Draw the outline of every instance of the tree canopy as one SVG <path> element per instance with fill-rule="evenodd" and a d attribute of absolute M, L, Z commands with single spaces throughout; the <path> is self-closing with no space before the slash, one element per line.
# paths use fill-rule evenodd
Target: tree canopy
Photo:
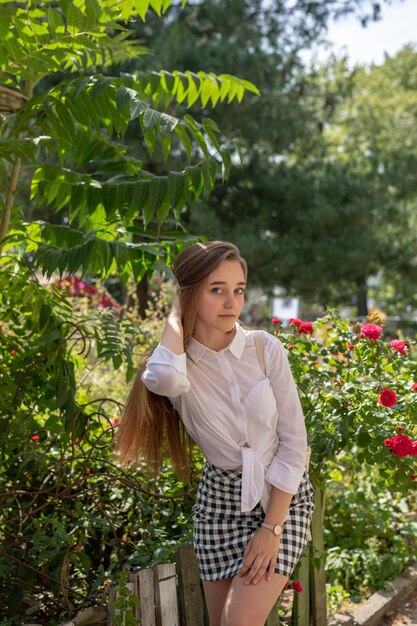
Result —
<path fill-rule="evenodd" d="M 1 3 L 0 79 L 3 83 L 0 148 L 2 185 L 0 239 L 8 238 L 3 244 L 5 252 L 17 244 L 24 248 L 28 238 L 31 262 L 49 275 L 54 271 L 87 271 L 104 275 L 114 271 L 124 276 L 133 275 L 137 281 L 159 258 L 164 259 L 173 244 L 168 232 L 165 247 L 161 242 L 160 230 L 167 224 L 175 231 L 179 215 L 186 203 L 191 207 L 201 194 L 209 195 L 218 173 L 226 180 L 230 168 L 230 144 L 213 120 L 204 115 L 198 122 L 186 111 L 181 118 L 175 115 L 175 103 L 184 103 L 188 107 L 198 102 L 207 109 L 222 101 L 242 100 L 245 92 L 259 93 L 253 83 L 225 74 L 156 70 L 109 74 L 106 68 L 147 53 L 147 49 L 131 36 L 128 21 L 138 14 L 144 20 L 152 7 L 159 15 L 171 5 L 161 0 L 132 2 L 127 0 L 109 3 L 86 0 L 34 3 L 25 8 L 15 3 Z M 27 173 L 22 186 L 29 184 L 32 201 L 63 215 L 60 224 L 47 224 L 37 221 L 23 226 L 19 203 L 20 175 L 23 169 Z M 122 141 L 128 129 L 140 135 L 150 159 L 158 149 L 166 164 L 164 175 L 156 175 Z M 183 152 L 187 164 L 179 170 L 169 168 L 171 156 Z M 133 234 L 145 230 L 147 241 L 133 242 Z"/>
<path fill-rule="evenodd" d="M 158 30 L 153 30 L 151 22 L 144 31 L 145 40 L 155 46 L 157 58 L 181 67 L 203 61 L 205 69 L 218 67 L 224 59 L 233 68 L 250 68 L 250 76 L 261 90 L 262 98 L 246 100 L 241 108 L 218 106 L 215 119 L 225 131 L 242 139 L 243 167 L 233 171 L 226 187 L 216 186 L 209 199 L 199 201 L 194 209 L 182 216 L 191 232 L 237 241 L 249 261 L 251 279 L 265 288 L 283 286 L 286 290 L 322 304 L 356 303 L 359 313 L 366 314 L 368 301 L 367 284 L 371 277 L 384 275 L 380 303 L 397 312 L 412 304 L 412 284 L 414 276 L 415 227 L 413 213 L 415 190 L 415 143 L 408 132 L 410 111 L 415 105 L 411 86 L 416 54 L 411 46 L 387 61 L 382 67 L 351 67 L 347 59 L 330 59 L 325 65 L 303 68 L 299 53 L 315 38 L 324 37 L 328 18 L 344 10 L 358 11 L 365 24 L 372 16 L 371 5 L 348 3 L 314 3 L 304 6 L 304 20 L 301 3 L 246 3 L 230 0 L 224 12 L 216 2 L 205 0 L 177 14 L 174 8 Z M 399 287 L 404 296 L 394 302 L 384 297 Z M 366 147 L 375 142 L 373 158 Z M 179 37 L 184 46 L 174 46 Z"/>

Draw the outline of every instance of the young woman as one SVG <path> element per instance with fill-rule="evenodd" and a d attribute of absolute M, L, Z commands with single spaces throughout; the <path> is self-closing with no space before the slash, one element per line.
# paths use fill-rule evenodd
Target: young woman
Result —
<path fill-rule="evenodd" d="M 159 344 L 136 380 L 129 397 L 118 435 L 117 448 L 122 461 L 145 457 L 156 470 L 159 466 L 162 446 L 166 445 L 179 471 L 186 469 L 190 450 L 188 437 L 201 448 L 207 460 L 194 507 L 194 543 L 210 619 L 210 626 L 262 626 L 293 570 L 306 543 L 313 507 L 311 487 L 306 470 L 307 443 L 303 414 L 284 348 L 279 340 L 265 332 L 263 342 L 266 376 L 262 370 L 255 343 L 255 332 L 244 330 L 237 322 L 244 302 L 247 273 L 246 264 L 235 246 L 226 242 L 215 241 L 193 245 L 181 252 L 174 261 L 173 270 L 178 283 L 178 291 Z"/>

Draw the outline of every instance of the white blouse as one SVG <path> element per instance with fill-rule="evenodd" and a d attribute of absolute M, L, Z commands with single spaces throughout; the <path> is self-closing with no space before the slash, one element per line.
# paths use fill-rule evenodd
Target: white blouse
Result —
<path fill-rule="evenodd" d="M 307 442 L 303 413 L 284 347 L 278 339 L 268 333 L 264 332 L 264 348 L 267 377 L 263 374 L 257 355 L 253 331 L 247 331 L 236 323 L 236 334 L 228 347 L 219 351 L 213 351 L 192 338 L 186 353 L 176 355 L 164 346 L 158 345 L 149 360 L 142 379 L 147 388 L 156 394 L 167 396 L 180 415 L 188 433 L 201 449 L 209 463 L 224 469 L 232 469 L 242 465 L 241 511 L 250 511 L 259 501 L 266 512 L 272 485 L 287 493 L 295 495 L 305 470 Z"/>

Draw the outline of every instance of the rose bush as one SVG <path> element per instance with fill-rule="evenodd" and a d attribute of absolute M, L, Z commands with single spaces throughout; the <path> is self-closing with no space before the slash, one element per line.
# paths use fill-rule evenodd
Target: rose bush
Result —
<path fill-rule="evenodd" d="M 411 477 L 415 474 L 415 447 L 409 446 L 407 454 L 397 455 L 398 443 L 390 447 L 384 442 L 396 436 L 398 426 L 411 441 L 417 439 L 417 397 L 416 393 L 417 363 L 415 357 L 415 341 L 392 340 L 390 344 L 385 340 L 382 325 L 374 323 L 363 323 L 354 326 L 331 311 L 313 324 L 295 318 L 290 320 L 292 332 L 288 333 L 284 327 L 275 326 L 274 331 L 287 348 L 290 362 L 300 392 L 312 449 L 312 472 L 316 481 L 324 485 L 332 468 L 332 462 L 345 452 L 354 453 L 359 464 L 376 465 L 387 487 L 404 492 L 417 486 Z"/>
<path fill-rule="evenodd" d="M 327 603 L 330 610 L 336 610 L 347 596 L 356 602 L 382 586 L 400 572 L 409 560 L 416 543 L 409 538 L 416 536 L 417 525 L 407 515 L 416 508 L 416 462 L 417 384 L 414 342 L 390 343 L 384 339 L 384 328 L 379 324 L 369 323 L 353 325 L 330 311 L 327 316 L 312 323 L 308 334 L 299 332 L 305 322 L 299 318 L 290 320 L 290 328 L 274 327 L 274 331 L 286 347 L 291 367 L 299 389 L 312 449 L 310 472 L 314 486 L 326 489 L 326 507 L 323 524 L 325 552 L 324 556 L 327 584 Z"/>

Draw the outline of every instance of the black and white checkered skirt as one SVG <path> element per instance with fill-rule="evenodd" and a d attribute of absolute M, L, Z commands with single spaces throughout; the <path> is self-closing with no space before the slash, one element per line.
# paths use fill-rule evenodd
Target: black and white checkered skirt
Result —
<path fill-rule="evenodd" d="M 241 471 L 219 469 L 208 462 L 204 468 L 197 494 L 197 499 L 193 509 L 194 531 L 194 546 L 199 566 L 201 580 L 211 581 L 234 577 L 242 566 L 244 552 L 249 541 L 259 527 L 265 516 L 259 503 L 250 511 L 241 513 Z M 311 517 L 314 509 L 312 488 L 306 471 L 297 492 L 293 497 L 289 509 L 288 517 L 284 525 L 275 572 L 289 577 L 297 563 L 308 540 Z"/>

